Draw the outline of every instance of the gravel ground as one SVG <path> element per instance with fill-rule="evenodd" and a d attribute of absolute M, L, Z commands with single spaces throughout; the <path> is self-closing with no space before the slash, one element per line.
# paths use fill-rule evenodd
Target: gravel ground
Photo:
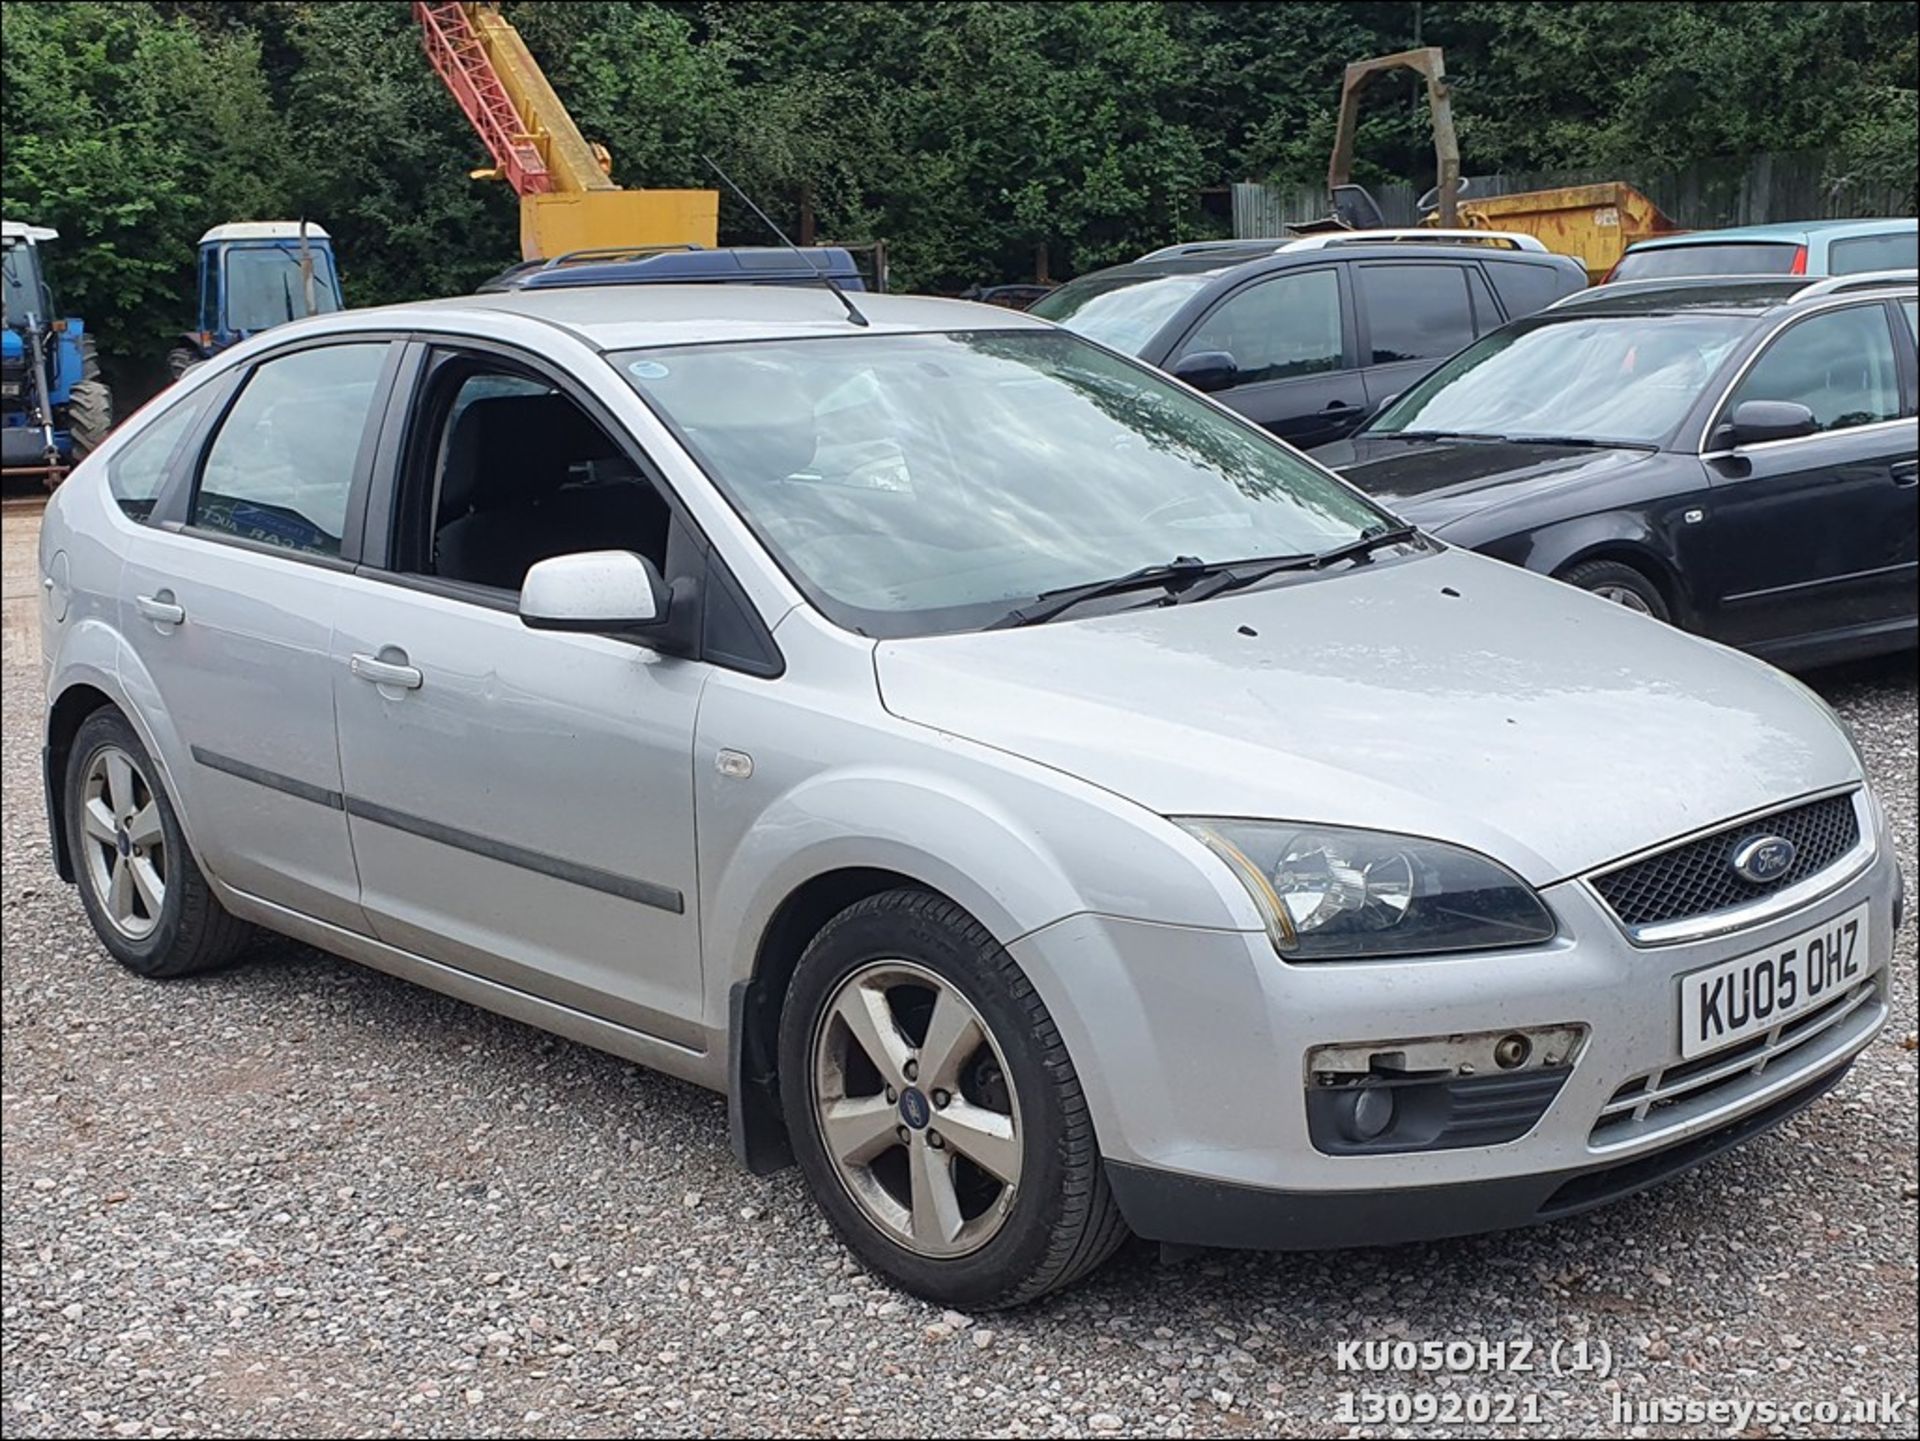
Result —
<path fill-rule="evenodd" d="M 38 780 L 39 676 L 16 655 L 4 674 L 4 1245 L 3 1374 L 5 1435 L 738 1435 L 1390 1434 L 1344 1420 L 1342 1391 L 1512 1401 L 1531 1421 L 1503 1434 L 1615 1434 L 1614 1397 L 1790 1402 L 1916 1391 L 1915 927 L 1898 939 L 1895 1019 L 1836 1094 L 1731 1159 L 1596 1214 L 1526 1233 L 1335 1256 L 1206 1255 L 1172 1267 L 1138 1244 L 1078 1291 L 1015 1314 L 962 1318 L 894 1293 L 859 1270 L 826 1233 L 793 1173 L 756 1181 L 735 1167 L 719 1098 L 318 953 L 287 947 L 219 977 L 144 984 L 110 962 L 49 865 Z M 1818 679 L 1859 733 L 1889 805 L 1909 876 L 1915 860 L 1916 688 L 1910 660 Z M 1533 1341 L 1532 1368 L 1446 1376 L 1340 1371 L 1339 1342 L 1397 1340 Z M 1890 1425 L 1784 1426 L 1795 1434 L 1914 1435 L 1912 1408 Z M 1554 1376 L 1582 1341 L 1611 1374 Z M 1725 1422 L 1645 1427 L 1639 1434 L 1735 1434 Z"/>

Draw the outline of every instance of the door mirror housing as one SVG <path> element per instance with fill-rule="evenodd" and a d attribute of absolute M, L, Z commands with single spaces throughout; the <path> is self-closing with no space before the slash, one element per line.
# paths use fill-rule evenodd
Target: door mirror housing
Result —
<path fill-rule="evenodd" d="M 1240 370 L 1233 355 L 1226 351 L 1193 352 L 1181 358 L 1174 366 L 1171 373 L 1176 378 L 1204 392 L 1213 392 L 1229 388 L 1237 382 Z"/>
<path fill-rule="evenodd" d="M 1751 400 L 1737 404 L 1720 428 L 1716 441 L 1729 448 L 1734 448 L 1818 433 L 1819 427 L 1812 410 L 1803 404 L 1787 401 Z"/>
<path fill-rule="evenodd" d="M 669 592 L 654 563 L 630 551 L 606 550 L 558 556 L 536 562 L 525 574 L 517 610 L 524 625 L 533 629 L 622 634 L 655 632 L 666 623 L 670 608 Z"/>

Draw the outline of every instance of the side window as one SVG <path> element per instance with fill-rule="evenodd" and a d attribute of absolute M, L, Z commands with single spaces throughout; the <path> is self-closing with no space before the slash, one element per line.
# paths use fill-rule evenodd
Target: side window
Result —
<path fill-rule="evenodd" d="M 1751 400 L 1788 401 L 1808 406 L 1821 430 L 1834 430 L 1898 418 L 1901 410 L 1899 381 L 1892 336 L 1884 307 L 1877 302 L 1825 313 L 1794 324 L 1771 343 L 1730 397 L 1728 409 Z"/>
<path fill-rule="evenodd" d="M 1357 267 L 1359 295 L 1369 329 L 1371 350 L 1370 365 L 1446 357 L 1475 338 L 1463 266 L 1447 264 L 1364 264 Z"/>
<path fill-rule="evenodd" d="M 177 402 L 130 440 L 110 464 L 108 474 L 110 492 L 126 514 L 137 520 L 146 520 L 172 469 L 171 463 L 180 446 L 203 414 L 210 388 L 204 386 L 187 399 Z"/>
<path fill-rule="evenodd" d="M 671 513 L 664 499 L 599 425 L 571 398 L 544 380 L 473 357 L 444 358 L 425 398 L 429 427 L 408 466 L 407 496 L 416 542 L 402 547 L 401 569 L 494 589 L 518 592 L 528 568 L 539 560 L 584 551 L 622 548 L 643 555 L 665 572 Z"/>
<path fill-rule="evenodd" d="M 256 368 L 217 431 L 203 465 L 190 516 L 191 525 L 311 555 L 339 555 L 356 455 L 389 347 L 385 341 L 320 347 L 268 360 Z"/>
<path fill-rule="evenodd" d="M 1920 304 L 1913 301 L 1904 301 L 1901 306 L 1911 337 L 1920 341 Z"/>
<path fill-rule="evenodd" d="M 1344 362 L 1338 274 L 1331 268 L 1284 274 L 1259 281 L 1235 293 L 1213 311 L 1181 348 L 1181 356 L 1212 350 L 1232 353 L 1240 371 L 1239 385 L 1339 370 Z"/>
<path fill-rule="evenodd" d="M 1465 272 L 1471 299 L 1475 336 L 1481 335 L 1499 327 L 1503 323 L 1501 315 L 1485 280 L 1477 268 L 1468 268 Z"/>
<path fill-rule="evenodd" d="M 1537 312 L 1574 289 L 1555 268 L 1547 265 L 1516 262 L 1497 262 L 1488 264 L 1487 270 L 1510 318 L 1517 319 Z"/>
<path fill-rule="evenodd" d="M 1920 264 L 1920 231 L 1909 230 L 1903 233 L 1861 236 L 1832 241 L 1829 250 L 1829 273 L 1836 275 L 1914 268 Z"/>

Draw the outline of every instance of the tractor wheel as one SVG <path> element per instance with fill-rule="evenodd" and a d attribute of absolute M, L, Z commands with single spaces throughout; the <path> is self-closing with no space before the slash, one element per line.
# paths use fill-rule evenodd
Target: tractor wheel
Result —
<path fill-rule="evenodd" d="M 105 438 L 113 423 L 111 395 L 105 381 L 90 377 L 77 383 L 72 389 L 66 411 L 66 427 L 71 438 L 73 462 L 78 463 Z"/>
<path fill-rule="evenodd" d="M 203 357 L 191 348 L 184 346 L 179 346 L 168 351 L 167 364 L 171 380 L 176 382 L 192 369 L 203 362 Z"/>
<path fill-rule="evenodd" d="M 66 427 L 71 437 L 73 462 L 77 464 L 103 440 L 113 424 L 113 411 L 110 391 L 101 377 L 94 337 L 83 333 L 79 341 L 82 363 L 81 378 L 72 388 L 66 410 Z"/>

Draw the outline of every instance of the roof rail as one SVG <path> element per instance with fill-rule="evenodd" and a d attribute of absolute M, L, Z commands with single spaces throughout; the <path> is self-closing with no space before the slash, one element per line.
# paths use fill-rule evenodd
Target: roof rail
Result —
<path fill-rule="evenodd" d="M 1138 256 L 1135 263 L 1153 260 L 1238 250 L 1280 250 L 1287 243 L 1282 239 L 1269 236 L 1184 242 L 1167 245 Z"/>
<path fill-rule="evenodd" d="M 1647 278 L 1608 282 L 1587 287 L 1556 299 L 1543 309 L 1550 310 L 1575 308 L 1588 303 L 1604 303 L 1619 296 L 1662 291 L 1681 291 L 1695 289 L 1732 289 L 1747 287 L 1763 290 L 1785 291 L 1794 277 L 1768 274 L 1743 275 L 1697 275 Z"/>
<path fill-rule="evenodd" d="M 1830 276 L 1815 280 L 1795 292 L 1796 299 L 1835 294 L 1855 290 L 1910 286 L 1920 283 L 1920 271 L 1913 269 L 1895 269 Z"/>
<path fill-rule="evenodd" d="M 548 259 L 538 265 L 539 269 L 551 269 L 574 263 L 645 257 L 658 254 L 701 250 L 707 248 L 695 243 L 617 246 L 590 248 L 569 251 Z"/>
<path fill-rule="evenodd" d="M 1546 253 L 1548 248 L 1537 237 L 1520 232 L 1483 229 L 1448 229 L 1420 227 L 1318 232 L 1289 241 L 1278 248 L 1283 252 L 1311 250 L 1337 244 L 1403 243 L 1473 243 L 1501 245 L 1519 251 Z"/>

